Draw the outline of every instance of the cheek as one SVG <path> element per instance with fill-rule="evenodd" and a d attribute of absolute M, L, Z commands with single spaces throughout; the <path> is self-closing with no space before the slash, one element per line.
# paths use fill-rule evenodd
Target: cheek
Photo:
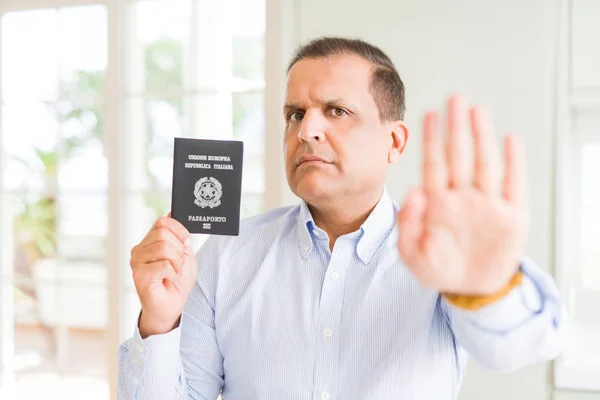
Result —
<path fill-rule="evenodd" d="M 285 135 L 283 141 L 283 147 L 284 157 L 287 167 L 289 163 L 295 154 L 298 145 L 298 141 L 293 139 L 290 135 Z"/>
<path fill-rule="evenodd" d="M 334 144 L 335 151 L 341 161 L 341 169 L 348 171 L 353 171 L 359 174 L 367 174 L 382 165 L 387 165 L 387 149 L 386 144 L 381 137 L 376 137 L 374 132 L 365 131 L 356 134 L 346 136 Z"/>

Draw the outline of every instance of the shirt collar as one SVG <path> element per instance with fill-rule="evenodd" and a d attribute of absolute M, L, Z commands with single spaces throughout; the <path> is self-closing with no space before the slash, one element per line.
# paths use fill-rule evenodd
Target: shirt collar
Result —
<path fill-rule="evenodd" d="M 313 240 L 310 232 L 313 228 L 314 222 L 310 211 L 308 207 L 307 203 L 301 200 L 299 213 L 297 223 L 297 229 L 300 248 L 303 258 L 306 259 L 310 253 L 313 247 Z"/>
<path fill-rule="evenodd" d="M 382 195 L 376 206 L 362 225 L 363 235 L 359 241 L 357 247 L 357 253 L 362 262 L 367 266 L 375 253 L 395 226 L 396 216 L 396 208 L 394 203 L 390 197 L 386 188 L 384 186 Z"/>
<path fill-rule="evenodd" d="M 384 187 L 381 197 L 377 204 L 360 228 L 360 237 L 356 249 L 358 256 L 365 265 L 368 265 L 377 250 L 385 240 L 388 235 L 392 230 L 396 220 L 395 216 L 397 208 L 395 204 L 390 197 L 386 187 Z M 316 226 L 313 219 L 307 204 L 301 200 L 297 223 L 297 229 L 300 249 L 305 260 L 312 250 L 314 244 L 311 232 Z"/>

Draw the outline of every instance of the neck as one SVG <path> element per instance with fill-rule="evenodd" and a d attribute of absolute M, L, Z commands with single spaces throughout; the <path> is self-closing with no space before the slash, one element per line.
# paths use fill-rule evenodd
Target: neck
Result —
<path fill-rule="evenodd" d="M 341 236 L 358 230 L 368 217 L 375 207 L 381 198 L 383 191 L 382 189 L 360 196 L 353 196 L 347 199 L 328 202 L 321 204 L 308 204 L 314 221 L 317 226 L 326 232 L 329 238 L 330 250 L 332 250 L 336 240 Z"/>

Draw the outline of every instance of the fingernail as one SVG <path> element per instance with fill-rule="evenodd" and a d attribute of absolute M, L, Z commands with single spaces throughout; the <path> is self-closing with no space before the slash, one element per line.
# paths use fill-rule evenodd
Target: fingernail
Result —
<path fill-rule="evenodd" d="M 191 238 L 189 237 L 185 240 L 184 244 L 186 247 L 191 245 Z"/>

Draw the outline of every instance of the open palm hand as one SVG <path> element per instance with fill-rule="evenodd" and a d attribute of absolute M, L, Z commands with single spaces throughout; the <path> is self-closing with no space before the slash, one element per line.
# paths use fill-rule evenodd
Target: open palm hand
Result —
<path fill-rule="evenodd" d="M 510 136 L 505 139 L 505 161 L 502 169 L 498 150 L 495 145 L 490 120 L 484 109 L 476 108 L 468 109 L 463 97 L 455 96 L 450 99 L 448 106 L 448 138 L 445 146 L 442 139 L 437 112 L 429 112 L 424 118 L 424 186 L 412 191 L 398 214 L 398 248 L 402 259 L 424 285 L 445 293 L 468 295 L 483 295 L 495 293 L 507 284 L 516 272 L 525 247 L 529 228 L 529 216 L 527 208 L 524 153 L 520 142 Z M 470 126 L 472 141 L 467 135 Z"/>

